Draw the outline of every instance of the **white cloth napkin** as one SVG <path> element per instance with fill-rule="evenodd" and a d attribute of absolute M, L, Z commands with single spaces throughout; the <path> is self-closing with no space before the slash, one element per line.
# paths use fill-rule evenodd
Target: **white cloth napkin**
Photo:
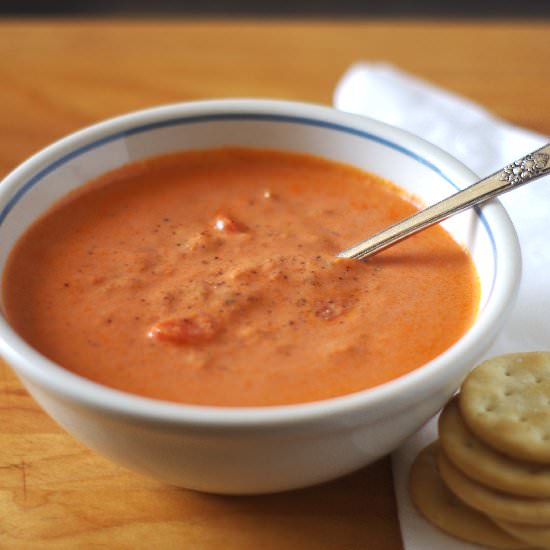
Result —
<path fill-rule="evenodd" d="M 371 117 L 407 130 L 439 146 L 461 160 L 480 176 L 485 176 L 550 141 L 547 137 L 513 126 L 495 117 L 476 104 L 405 73 L 389 65 L 377 63 L 360 63 L 351 67 L 338 83 L 334 97 L 334 105 L 342 110 Z M 546 177 L 502 196 L 501 201 L 510 215 L 518 233 L 523 256 L 523 274 L 517 303 L 511 317 L 486 357 L 514 351 L 550 350 L 550 178 Z M 410 438 L 391 456 L 402 536 L 406 550 L 454 550 L 479 549 L 479 546 L 461 542 L 432 527 L 414 509 L 407 492 L 407 480 L 410 467 L 418 451 L 437 437 L 436 419 L 432 419 L 429 423 Z"/>

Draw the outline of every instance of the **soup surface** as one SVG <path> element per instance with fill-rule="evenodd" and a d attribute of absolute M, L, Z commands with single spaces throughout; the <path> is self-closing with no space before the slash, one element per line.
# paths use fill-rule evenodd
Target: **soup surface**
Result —
<path fill-rule="evenodd" d="M 57 204 L 22 236 L 9 258 L 3 285 L 5 310 L 11 324 L 34 348 L 69 370 L 102 384 L 144 396 L 185 403 L 230 406 L 290 404 L 328 398 L 376 386 L 413 370 L 451 346 L 473 322 L 479 301 L 479 283 L 471 258 L 441 227 L 433 227 L 363 263 L 334 257 L 338 251 L 417 210 L 412 201 L 392 184 L 351 167 L 310 156 L 273 151 L 222 149 L 181 153 L 135 163 L 102 176 Z"/>

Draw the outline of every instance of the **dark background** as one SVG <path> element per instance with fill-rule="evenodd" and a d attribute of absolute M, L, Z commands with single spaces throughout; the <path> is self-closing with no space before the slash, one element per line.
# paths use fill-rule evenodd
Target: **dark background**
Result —
<path fill-rule="evenodd" d="M 527 18 L 532 20 L 550 18 L 550 0 L 369 0 L 167 0 L 60 0 L 56 1 L 40 0 L 0 0 L 0 15 L 8 15 L 21 17 L 48 16 L 153 16 L 224 16 L 262 16 L 348 17 L 352 16 L 377 17 L 430 17 Z"/>

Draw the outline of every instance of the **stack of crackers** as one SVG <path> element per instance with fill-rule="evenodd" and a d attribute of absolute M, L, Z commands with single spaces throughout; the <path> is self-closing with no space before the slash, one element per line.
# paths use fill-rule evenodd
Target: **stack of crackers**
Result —
<path fill-rule="evenodd" d="M 412 499 L 419 511 L 432 523 L 457 538 L 491 548 L 508 549 L 539 548 L 550 549 L 550 353 L 535 352 L 505 355 L 488 360 L 472 371 L 464 382 L 459 393 L 444 407 L 439 420 L 439 439 L 419 454 L 411 470 L 410 489 Z"/>

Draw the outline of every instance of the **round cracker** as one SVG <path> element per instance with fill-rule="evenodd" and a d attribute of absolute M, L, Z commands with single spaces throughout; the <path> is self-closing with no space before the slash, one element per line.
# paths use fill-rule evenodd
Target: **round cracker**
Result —
<path fill-rule="evenodd" d="M 446 486 L 461 500 L 467 505 L 493 518 L 532 525 L 550 525 L 550 499 L 525 498 L 512 495 L 486 487 L 470 479 L 451 463 L 441 451 L 437 457 L 437 464 L 442 479 Z"/>
<path fill-rule="evenodd" d="M 509 535 L 480 513 L 466 506 L 451 493 L 442 482 L 437 470 L 435 457 L 438 451 L 438 443 L 434 443 L 420 452 L 411 468 L 409 485 L 412 501 L 423 516 L 434 525 L 449 534 L 459 539 L 493 548 L 504 549 L 514 549 L 527 548 L 528 546 Z"/>
<path fill-rule="evenodd" d="M 462 416 L 471 431 L 486 443 L 505 454 L 521 460 L 550 464 L 550 352 L 531 352 L 499 356 L 484 362 L 470 373 L 462 385 L 459 401 Z"/>
<path fill-rule="evenodd" d="M 544 526 L 534 526 L 518 524 L 499 520 L 495 520 L 495 523 L 511 535 L 532 545 L 537 548 L 546 549 L 550 549 L 550 527 Z"/>
<path fill-rule="evenodd" d="M 446 456 L 453 464 L 469 477 L 489 487 L 521 496 L 536 497 L 550 497 L 550 466 L 546 467 L 539 464 L 523 461 L 515 460 L 495 450 L 484 443 L 469 430 L 461 416 L 456 396 L 444 408 L 439 418 L 439 431 L 440 445 Z"/>

